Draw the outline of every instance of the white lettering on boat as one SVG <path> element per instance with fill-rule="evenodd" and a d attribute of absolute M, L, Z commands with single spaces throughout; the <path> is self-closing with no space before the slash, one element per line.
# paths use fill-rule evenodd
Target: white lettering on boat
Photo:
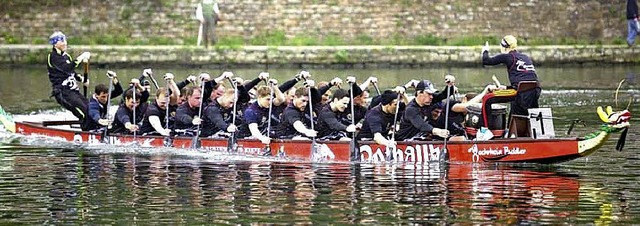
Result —
<path fill-rule="evenodd" d="M 369 162 L 385 162 L 388 155 L 391 155 L 391 159 L 395 161 L 418 162 L 424 162 L 439 161 L 440 153 L 442 148 L 432 145 L 434 144 L 421 144 L 417 145 L 408 145 L 403 149 L 401 148 L 389 149 L 384 146 L 376 145 L 375 151 L 371 145 L 364 145 L 360 146 L 361 157 L 362 161 Z"/>
<path fill-rule="evenodd" d="M 472 159 L 473 162 L 478 162 L 480 158 L 480 156 L 500 156 L 517 155 L 521 155 L 526 154 L 526 149 L 518 147 L 511 147 L 507 146 L 492 148 L 488 148 L 478 149 L 477 143 L 472 146 L 467 151 L 473 154 Z"/>

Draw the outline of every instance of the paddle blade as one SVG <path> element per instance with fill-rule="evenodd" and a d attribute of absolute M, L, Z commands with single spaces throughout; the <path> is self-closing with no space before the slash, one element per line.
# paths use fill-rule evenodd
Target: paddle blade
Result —
<path fill-rule="evenodd" d="M 192 139 L 191 144 L 191 148 L 196 149 L 201 147 L 201 145 L 199 137 L 196 134 Z"/>
<path fill-rule="evenodd" d="M 173 139 L 169 136 L 165 137 L 164 136 L 163 143 L 164 147 L 173 147 Z"/>
<path fill-rule="evenodd" d="M 621 151 L 623 151 L 622 150 L 624 146 L 626 141 L 626 137 L 628 132 L 628 128 L 625 128 L 621 134 L 621 135 L 616 145 L 616 150 Z"/>
<path fill-rule="evenodd" d="M 272 156 L 272 154 L 271 150 L 270 145 L 265 145 L 265 146 L 262 151 L 262 155 L 265 156 Z"/>
<path fill-rule="evenodd" d="M 350 141 L 350 160 L 353 162 L 360 162 L 361 160 L 361 155 L 359 150 L 359 146 L 356 139 L 355 138 Z"/>
<path fill-rule="evenodd" d="M 394 160 L 394 156 L 395 148 L 386 147 L 386 161 L 388 162 L 392 162 L 390 161 Z"/>
<path fill-rule="evenodd" d="M 109 143 L 108 138 L 108 127 L 104 126 L 106 127 L 101 128 L 103 129 L 102 131 L 101 138 L 100 136 L 101 143 L 107 144 Z"/>
<path fill-rule="evenodd" d="M 312 158 L 312 160 L 314 160 L 318 158 L 319 154 L 317 149 L 317 145 L 314 137 L 312 140 L 312 141 L 310 150 Z"/>
<path fill-rule="evenodd" d="M 227 147 L 229 152 L 237 152 L 237 145 L 235 137 L 235 133 L 232 133 L 228 139 L 228 143 Z"/>
<path fill-rule="evenodd" d="M 16 129 L 15 128 L 15 124 L 13 120 L 11 115 L 10 115 L 2 109 L 1 105 L 0 108 L 0 124 L 2 124 L 6 130 L 11 132 L 14 133 L 15 133 Z"/>

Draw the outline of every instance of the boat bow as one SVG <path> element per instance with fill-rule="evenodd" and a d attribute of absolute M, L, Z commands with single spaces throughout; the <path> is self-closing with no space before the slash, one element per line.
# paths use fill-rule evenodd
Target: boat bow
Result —
<path fill-rule="evenodd" d="M 583 156 L 589 155 L 598 149 L 610 138 L 611 134 L 623 131 L 617 146 L 622 147 L 626 138 L 626 132 L 630 126 L 629 120 L 631 119 L 631 114 L 628 110 L 624 110 L 616 112 L 613 112 L 611 107 L 607 106 L 606 111 L 601 107 L 597 107 L 597 111 L 599 118 L 605 123 L 600 127 L 599 131 L 586 135 L 584 139 L 578 142 L 578 146 L 579 154 Z"/>

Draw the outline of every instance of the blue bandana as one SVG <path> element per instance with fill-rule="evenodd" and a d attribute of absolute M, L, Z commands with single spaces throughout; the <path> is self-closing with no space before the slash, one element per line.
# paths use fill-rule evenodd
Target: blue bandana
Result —
<path fill-rule="evenodd" d="M 55 45 L 58 41 L 62 41 L 66 39 L 66 36 L 61 32 L 55 32 L 55 33 L 51 35 L 49 39 L 49 43 L 52 45 Z"/>

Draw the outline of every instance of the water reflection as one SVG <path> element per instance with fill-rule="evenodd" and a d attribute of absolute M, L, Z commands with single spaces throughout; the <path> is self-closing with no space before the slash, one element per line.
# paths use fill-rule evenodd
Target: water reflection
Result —
<path fill-rule="evenodd" d="M 0 150 L 0 200 L 2 212 L 0 222 L 49 223 L 130 224 L 136 222 L 203 224 L 246 224 L 255 222 L 274 223 L 324 224 L 328 223 L 345 224 L 435 223 L 444 221 L 451 223 L 484 223 L 488 222 L 509 224 L 572 223 L 609 223 L 633 221 L 638 210 L 629 201 L 639 193 L 637 189 L 623 189 L 617 193 L 597 182 L 567 172 L 561 167 L 535 166 L 451 165 L 446 169 L 436 165 L 418 165 L 318 164 L 294 162 L 255 162 L 251 161 L 211 162 L 167 155 L 95 154 L 85 152 L 33 151 L 16 151 L 8 152 Z"/>

